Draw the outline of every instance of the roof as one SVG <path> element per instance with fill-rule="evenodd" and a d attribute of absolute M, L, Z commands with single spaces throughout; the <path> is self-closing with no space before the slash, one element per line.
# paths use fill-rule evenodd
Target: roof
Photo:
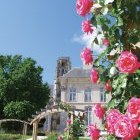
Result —
<path fill-rule="evenodd" d="M 68 72 L 61 77 L 67 77 L 80 78 L 90 77 L 91 69 L 75 68 L 72 69 Z"/>

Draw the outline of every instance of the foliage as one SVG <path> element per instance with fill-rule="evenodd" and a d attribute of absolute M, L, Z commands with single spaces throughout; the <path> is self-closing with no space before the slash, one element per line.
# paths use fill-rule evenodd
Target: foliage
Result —
<path fill-rule="evenodd" d="M 140 46 L 136 44 L 140 41 L 140 0 L 95 0 L 91 9 L 87 11 L 87 3 L 93 1 L 88 1 L 77 2 L 77 9 L 88 13 L 91 12 L 89 16 L 92 26 L 94 29 L 93 34 L 89 37 L 92 41 L 91 50 L 97 45 L 101 47 L 101 48 L 105 48 L 104 51 L 99 54 L 97 58 L 95 58 L 93 68 L 96 67 L 98 68 L 100 74 L 99 78 L 99 82 L 106 84 L 108 80 L 111 87 L 111 89 L 106 91 L 106 93 L 111 92 L 112 98 L 108 104 L 107 110 L 114 108 L 120 110 L 121 113 L 125 114 L 126 112 L 128 101 L 133 97 L 140 98 L 140 93 L 139 95 L 140 87 Z M 112 136 L 109 136 L 108 139 L 116 139 Z M 93 35 L 95 31 L 98 35 Z M 86 55 L 84 59 L 89 59 Z M 91 25 L 88 25 L 88 28 L 91 28 Z M 132 57 L 127 57 L 130 55 Z M 112 68 L 114 69 L 112 73 Z M 127 136 L 123 138 L 125 139 L 127 137 Z M 128 71 L 129 69 L 130 67 L 130 71 Z M 94 56 L 94 50 L 93 53 Z M 85 10 L 84 8 L 85 5 Z M 139 112 L 139 107 L 138 110 Z"/>
<path fill-rule="evenodd" d="M 79 137 L 84 135 L 85 127 L 85 123 L 84 118 L 78 115 L 79 116 L 75 116 L 75 117 L 72 124 L 70 125 L 69 126 L 68 131 L 69 135 L 69 139 L 78 140 L 79 140 Z"/>
<path fill-rule="evenodd" d="M 66 112 L 70 112 L 68 111 L 72 110 L 72 107 L 68 104 L 64 102 L 60 102 L 59 105 L 60 109 L 62 109 L 66 111 Z"/>
<path fill-rule="evenodd" d="M 4 107 L 4 113 L 7 118 L 9 117 L 15 119 L 17 118 L 22 120 L 22 119 L 26 118 L 31 115 L 34 110 L 33 104 L 32 106 L 31 103 L 29 101 L 25 101 L 15 102 L 12 101 Z"/>
<path fill-rule="evenodd" d="M 52 132 L 47 136 L 49 137 L 45 140 L 58 140 L 58 135 L 59 137 L 58 133 L 54 132 Z"/>
<path fill-rule="evenodd" d="M 12 56 L 2 56 L 1 54 L 0 59 L 0 109 L 0 118 L 17 118 L 26 120 L 29 117 L 37 110 L 45 106 L 49 98 L 49 94 L 50 90 L 47 84 L 48 83 L 43 84 L 41 75 L 43 70 L 41 67 L 36 65 L 36 61 L 30 58 L 21 58 L 23 57 L 18 55 Z"/>
<path fill-rule="evenodd" d="M 111 4 L 105 5 L 103 1 L 101 0 L 99 2 L 99 4 L 103 7 L 99 9 L 97 9 L 93 12 L 92 19 L 92 24 L 97 27 L 97 25 L 100 25 L 103 31 L 105 39 L 106 37 L 110 41 L 109 45 L 103 53 L 99 55 L 99 56 L 95 61 L 94 65 L 95 65 L 101 69 L 106 67 L 106 74 L 104 75 L 104 79 L 100 79 L 102 83 L 103 82 L 108 81 L 106 80 L 110 79 L 112 87 L 112 98 L 109 104 L 108 105 L 108 109 L 111 108 L 117 108 L 122 112 L 124 113 L 126 108 L 125 107 L 128 100 L 133 96 L 140 97 L 139 91 L 140 87 L 140 82 L 138 82 L 140 78 L 139 70 L 134 73 L 130 74 L 125 73 L 123 74 L 118 71 L 115 75 L 111 76 L 110 72 L 110 68 L 116 65 L 116 61 L 121 52 L 127 50 L 133 52 L 140 60 L 140 56 L 138 52 L 140 52 L 140 48 L 139 48 L 133 45 L 140 41 L 140 27 L 138 23 L 139 23 L 140 19 L 140 10 L 138 10 L 140 7 L 140 1 L 132 1 L 126 0 L 124 1 L 120 0 L 116 0 Z M 105 59 L 110 62 L 106 65 L 104 65 L 105 61 L 100 61 L 104 59 Z M 111 52 L 114 50 L 118 50 L 112 56 Z M 107 12 L 108 11 L 106 14 L 104 13 L 106 8 Z M 99 33 L 97 37 L 95 40 L 98 40 Z M 96 10 L 97 11 L 99 12 L 95 14 Z"/>
<path fill-rule="evenodd" d="M 116 140 L 116 138 L 114 136 L 110 135 L 108 135 L 107 138 L 107 140 Z"/>
<path fill-rule="evenodd" d="M 82 137 L 83 138 L 79 138 L 79 140 L 90 140 L 90 138 L 86 138 Z"/>

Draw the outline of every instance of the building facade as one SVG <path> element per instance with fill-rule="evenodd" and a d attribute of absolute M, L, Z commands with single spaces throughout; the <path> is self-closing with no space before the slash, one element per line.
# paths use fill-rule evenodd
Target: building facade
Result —
<path fill-rule="evenodd" d="M 86 118 L 87 118 L 85 122 L 87 126 L 90 124 L 95 124 L 99 127 L 98 128 L 102 129 L 102 120 L 99 120 L 92 111 L 92 107 L 96 104 L 99 103 L 103 105 L 104 105 L 109 101 L 111 97 L 110 94 L 105 95 L 104 92 L 104 85 L 100 84 L 95 84 L 91 83 L 90 78 L 90 74 L 92 66 L 87 66 L 83 65 L 83 67 L 79 68 L 71 68 L 71 64 L 70 59 L 69 57 L 61 57 L 57 60 L 56 75 L 54 82 L 53 98 L 55 99 L 55 103 L 53 104 L 57 104 L 62 101 L 67 103 L 77 109 L 80 109 L 86 112 Z M 67 114 L 66 112 L 62 112 L 58 114 L 50 117 L 49 115 L 50 122 L 49 120 L 50 127 L 51 125 L 50 130 L 63 131 L 66 127 Z M 54 116 L 57 116 L 57 119 L 53 119 L 56 117 Z"/>
<path fill-rule="evenodd" d="M 77 109 L 81 109 L 85 111 L 87 115 L 86 120 L 86 125 L 92 124 L 96 124 L 101 130 L 102 126 L 102 120 L 99 120 L 92 111 L 92 107 L 96 104 L 99 103 L 103 105 L 105 105 L 110 99 L 111 98 L 109 94 L 107 95 L 104 94 L 104 85 L 100 84 L 95 84 L 91 83 L 90 78 L 90 73 L 91 69 L 88 69 L 84 67 L 85 68 L 73 68 L 67 73 L 60 77 L 61 91 L 61 101 L 69 104 L 75 108 Z"/>

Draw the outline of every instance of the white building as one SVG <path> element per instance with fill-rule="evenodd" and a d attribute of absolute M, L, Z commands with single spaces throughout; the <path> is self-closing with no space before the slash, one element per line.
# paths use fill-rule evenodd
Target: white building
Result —
<path fill-rule="evenodd" d="M 93 124 L 97 124 L 98 128 L 102 129 L 102 120 L 99 120 L 92 111 L 92 106 L 97 103 L 100 103 L 104 105 L 108 102 L 110 98 L 110 93 L 106 96 L 104 93 L 104 85 L 100 84 L 95 84 L 91 83 L 90 78 L 90 74 L 92 66 L 84 66 L 81 68 L 71 68 L 70 58 L 68 57 L 62 57 L 57 60 L 56 74 L 56 78 L 54 81 L 54 91 L 53 98 L 57 100 L 55 104 L 59 103 L 60 101 L 65 102 L 69 104 L 75 108 L 84 110 L 87 114 L 86 125 Z M 49 124 L 50 126 L 50 130 L 64 131 L 62 130 L 64 130 L 66 126 L 67 115 L 65 112 L 61 112 L 55 119 L 56 114 L 50 118 L 50 115 L 48 120 L 50 120 Z"/>

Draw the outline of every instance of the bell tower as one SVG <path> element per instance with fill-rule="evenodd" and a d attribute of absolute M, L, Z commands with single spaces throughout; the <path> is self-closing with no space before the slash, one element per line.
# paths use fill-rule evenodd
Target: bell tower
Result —
<path fill-rule="evenodd" d="M 55 103 L 55 104 L 59 104 L 59 103 L 61 100 L 61 87 L 59 79 L 60 76 L 62 76 L 68 72 L 71 68 L 71 66 L 70 57 L 59 57 L 57 61 L 56 72 L 54 83 L 54 98 L 56 102 Z"/>
<path fill-rule="evenodd" d="M 71 68 L 70 58 L 68 57 L 60 57 L 60 59 L 59 57 L 57 61 L 56 74 L 56 78 L 59 78 L 57 77 L 62 76 L 68 72 Z"/>

